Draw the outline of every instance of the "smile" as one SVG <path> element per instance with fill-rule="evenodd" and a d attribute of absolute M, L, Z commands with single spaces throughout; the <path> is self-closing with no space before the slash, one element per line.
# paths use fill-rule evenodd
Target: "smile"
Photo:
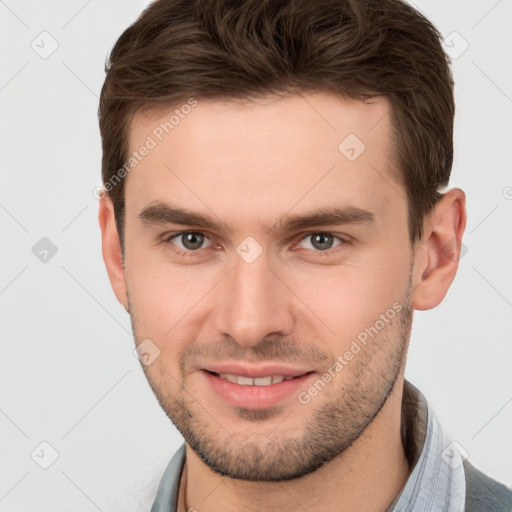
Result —
<path fill-rule="evenodd" d="M 229 372 L 225 369 L 216 371 L 203 369 L 202 373 L 206 386 L 225 403 L 236 407 L 248 409 L 263 409 L 277 406 L 286 402 L 294 404 L 294 399 L 301 390 L 306 389 L 309 382 L 316 378 L 315 372 L 309 371 L 292 370 L 281 367 L 281 373 L 278 368 L 271 370 L 262 368 L 258 371 L 254 369 L 231 368 Z"/>

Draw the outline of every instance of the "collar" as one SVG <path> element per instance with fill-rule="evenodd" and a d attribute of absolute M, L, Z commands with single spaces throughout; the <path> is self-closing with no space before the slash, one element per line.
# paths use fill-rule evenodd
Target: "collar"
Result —
<path fill-rule="evenodd" d="M 421 392 L 409 382 L 405 380 L 402 407 L 402 440 L 406 457 L 412 470 L 408 479 L 401 491 L 387 512 L 435 512 L 439 511 L 448 512 L 464 512 L 466 488 L 463 458 L 456 443 L 451 442 L 443 432 L 440 424 L 432 409 Z"/>

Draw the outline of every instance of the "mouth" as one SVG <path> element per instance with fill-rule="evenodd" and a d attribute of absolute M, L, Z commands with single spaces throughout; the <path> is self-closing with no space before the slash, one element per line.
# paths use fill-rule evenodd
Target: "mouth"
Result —
<path fill-rule="evenodd" d="M 309 381 L 314 378 L 316 372 L 281 367 L 277 368 L 252 368 L 240 366 L 234 367 L 228 367 L 202 369 L 201 373 L 206 380 L 205 384 L 226 404 L 239 408 L 250 409 L 263 409 L 278 406 L 288 400 L 296 398 L 299 392 L 307 389 Z"/>

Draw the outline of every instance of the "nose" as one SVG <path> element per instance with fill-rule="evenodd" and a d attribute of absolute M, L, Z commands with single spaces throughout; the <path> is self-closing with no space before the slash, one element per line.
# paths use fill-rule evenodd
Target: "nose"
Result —
<path fill-rule="evenodd" d="M 270 267 L 265 252 L 250 264 L 236 254 L 234 266 L 223 281 L 216 297 L 217 301 L 215 312 L 215 327 L 218 333 L 225 336 L 229 336 L 243 346 L 248 347 L 255 346 L 266 337 L 270 335 L 288 336 L 293 331 L 294 323 L 292 293 Z"/>

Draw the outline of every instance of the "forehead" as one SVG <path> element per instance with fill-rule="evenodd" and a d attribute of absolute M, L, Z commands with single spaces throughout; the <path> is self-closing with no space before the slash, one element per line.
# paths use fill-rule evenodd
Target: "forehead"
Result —
<path fill-rule="evenodd" d="M 126 194 L 127 210 L 130 202 L 140 210 L 152 201 L 172 202 L 203 211 L 209 207 L 218 217 L 235 215 L 240 221 L 254 222 L 256 213 L 266 220 L 281 216 L 292 208 L 313 209 L 319 205 L 373 206 L 377 214 L 391 202 L 403 199 L 405 194 L 393 176 L 397 174 L 391 157 L 392 149 L 389 103 L 386 98 L 380 97 L 363 102 L 328 93 L 315 93 L 276 98 L 270 97 L 250 101 L 208 100 L 189 101 L 165 111 L 135 116 L 131 125 L 129 145 L 131 154 L 140 153 L 143 146 L 151 147 L 135 164 L 127 179 Z"/>

